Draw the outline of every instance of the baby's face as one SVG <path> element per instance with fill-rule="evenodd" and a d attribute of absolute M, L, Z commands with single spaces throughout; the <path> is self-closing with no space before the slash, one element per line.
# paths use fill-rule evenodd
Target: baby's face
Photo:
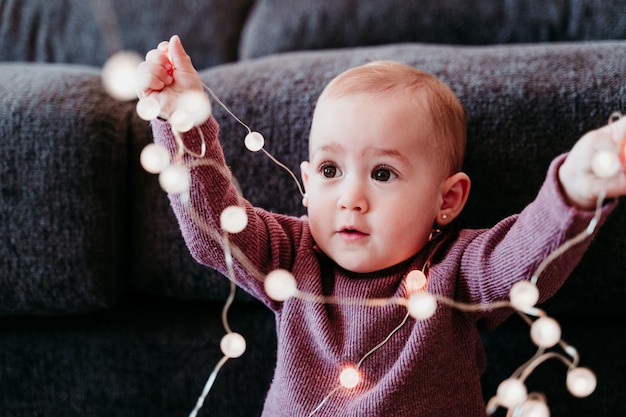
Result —
<path fill-rule="evenodd" d="M 302 174 L 308 198 L 308 216 L 312 234 L 320 249 L 343 268 L 356 272 L 374 272 L 397 264 L 409 258 L 421 250 L 427 241 L 442 201 L 443 174 L 428 146 L 430 124 L 423 115 L 415 113 L 415 106 L 407 106 L 408 98 L 401 94 L 383 96 L 360 93 L 337 98 L 325 98 L 318 105 L 315 112 L 310 137 L 310 161 L 302 163 Z"/>

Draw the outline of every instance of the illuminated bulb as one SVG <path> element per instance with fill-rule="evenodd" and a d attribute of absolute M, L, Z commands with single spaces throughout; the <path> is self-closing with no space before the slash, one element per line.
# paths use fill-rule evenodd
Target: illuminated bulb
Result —
<path fill-rule="evenodd" d="M 225 231 L 229 233 L 238 233 L 242 231 L 247 225 L 248 221 L 248 217 L 244 208 L 237 206 L 230 206 L 225 208 L 222 212 L 220 216 L 220 222 L 221 228 Z"/>
<path fill-rule="evenodd" d="M 264 144 L 264 138 L 261 133 L 257 132 L 249 132 L 245 138 L 244 143 L 247 149 L 251 151 L 256 152 L 263 148 Z"/>
<path fill-rule="evenodd" d="M 145 170 L 150 173 L 157 174 L 163 171 L 170 163 L 170 155 L 167 149 L 160 145 L 153 143 L 145 146 L 140 155 L 140 163 Z"/>
<path fill-rule="evenodd" d="M 160 104 L 157 99 L 151 96 L 142 98 L 137 101 L 136 109 L 137 113 L 141 119 L 148 121 L 152 120 L 158 117 L 161 112 Z"/>
<path fill-rule="evenodd" d="M 510 292 L 510 302 L 515 308 L 522 311 L 535 306 L 539 298 L 539 291 L 535 284 L 528 281 L 520 281 L 513 285 Z"/>
<path fill-rule="evenodd" d="M 189 114 L 183 110 L 178 109 L 174 111 L 171 115 L 169 119 L 170 124 L 176 131 L 181 132 L 186 132 L 192 129 L 194 125 L 194 121 L 190 114 Z"/>
<path fill-rule="evenodd" d="M 238 358 L 245 352 L 246 348 L 246 342 L 243 336 L 238 333 L 232 332 L 227 334 L 221 339 L 220 344 L 220 348 L 224 355 L 230 358 Z"/>
<path fill-rule="evenodd" d="M 177 164 L 175 165 L 170 165 L 159 173 L 159 182 L 164 191 L 174 194 L 179 194 L 188 191 L 190 184 L 190 174 L 188 168 L 182 165 Z"/>
<path fill-rule="evenodd" d="M 524 402 L 527 397 L 527 390 L 524 384 L 519 380 L 515 378 L 510 378 L 501 382 L 497 389 L 496 395 L 499 403 L 508 408 L 513 408 Z"/>
<path fill-rule="evenodd" d="M 189 91 L 180 96 L 177 102 L 177 109 L 183 112 L 190 120 L 191 126 L 198 126 L 207 120 L 211 115 L 212 107 L 211 109 L 211 104 L 207 95 L 200 91 Z"/>
<path fill-rule="evenodd" d="M 297 294 L 297 284 L 295 278 L 289 271 L 282 269 L 278 269 L 270 272 L 267 276 L 264 282 L 264 287 L 267 294 L 273 300 L 281 302 Z"/>
<path fill-rule="evenodd" d="M 345 388 L 351 389 L 358 385 L 361 379 L 360 375 L 357 369 L 351 367 L 347 367 L 343 369 L 340 375 L 340 384 Z"/>
<path fill-rule="evenodd" d="M 408 312 L 413 318 L 421 320 L 430 318 L 435 312 L 437 307 L 437 301 L 433 295 L 423 292 L 411 295 L 408 301 Z"/>
<path fill-rule="evenodd" d="M 548 348 L 553 346 L 559 342 L 561 338 L 561 328 L 557 321 L 549 317 L 541 317 L 534 322 L 531 326 L 531 338 L 536 345 L 540 347 Z"/>
<path fill-rule="evenodd" d="M 570 393 L 575 396 L 580 398 L 589 396 L 595 389 L 597 385 L 597 380 L 595 375 L 589 368 L 579 367 L 568 372 L 566 382 L 567 387 Z"/>
<path fill-rule="evenodd" d="M 617 156 L 613 152 L 607 151 L 598 151 L 593 157 L 591 161 L 591 168 L 593 172 L 597 177 L 602 178 L 608 178 L 613 176 L 619 171 L 620 167 L 620 162 Z"/>
<path fill-rule="evenodd" d="M 131 100 L 136 98 L 137 74 L 137 67 L 142 61 L 142 57 L 133 52 L 125 51 L 114 53 L 105 63 L 102 70 L 102 81 L 106 92 L 114 98 L 118 100 L 125 101 Z"/>
<path fill-rule="evenodd" d="M 425 274 L 420 270 L 412 270 L 407 274 L 406 281 L 407 289 L 409 294 L 417 292 L 425 288 L 427 281 Z"/>
<path fill-rule="evenodd" d="M 547 405 L 544 401 L 534 399 L 530 399 L 525 401 L 520 408 L 519 413 L 514 415 L 521 417 L 550 417 L 550 411 Z"/>

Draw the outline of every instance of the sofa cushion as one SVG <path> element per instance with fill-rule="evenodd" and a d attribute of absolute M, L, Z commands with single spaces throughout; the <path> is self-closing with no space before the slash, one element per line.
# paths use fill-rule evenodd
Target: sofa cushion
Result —
<path fill-rule="evenodd" d="M 66 0 L 60 1 L 33 0 L 5 0 L 0 8 L 0 61 L 39 61 L 63 63 L 75 63 L 101 66 L 111 54 L 123 49 L 134 51 L 142 55 L 173 34 L 179 34 L 198 67 L 207 67 L 236 59 L 239 36 L 246 16 L 253 0 L 210 0 L 206 1 L 186 0 L 153 2 L 148 0 L 121 0 L 99 1 Z"/>
<path fill-rule="evenodd" d="M 112 306 L 121 290 L 121 277 L 124 270 L 126 213 L 127 148 L 128 114 L 134 109 L 131 104 L 116 102 L 104 94 L 98 71 L 78 66 L 32 64 L 0 64 L 3 80 L 0 84 L 0 137 L 2 141 L 2 156 L 0 160 L 0 287 L 0 314 L 33 314 L 78 312 Z"/>
<path fill-rule="evenodd" d="M 518 212 L 534 198 L 544 178 L 548 165 L 553 158 L 569 149 L 584 132 L 605 124 L 612 111 L 621 109 L 626 86 L 622 73 L 626 65 L 626 42 L 588 42 L 533 45 L 464 47 L 405 44 L 329 51 L 288 53 L 225 65 L 201 72 L 201 76 L 240 119 L 266 136 L 265 149 L 298 173 L 299 162 L 307 158 L 307 141 L 313 107 L 324 85 L 333 77 L 345 69 L 376 59 L 392 59 L 410 64 L 441 77 L 459 96 L 467 112 L 469 143 L 465 169 L 473 180 L 473 187 L 464 216 L 470 227 L 488 227 L 508 215 Z M 626 219 L 624 206 L 620 206 L 600 233 L 588 254 L 564 288 L 557 296 L 550 311 L 579 314 L 583 305 L 589 311 L 600 313 L 626 313 L 626 306 L 621 301 L 626 295 L 626 288 L 620 284 L 626 265 L 622 251 L 626 244 Z M 214 103 L 214 114 L 221 125 L 221 139 L 227 160 L 245 195 L 253 203 L 273 211 L 298 215 L 303 214 L 300 195 L 291 177 L 262 154 L 248 151 L 242 144 L 247 130 Z M 142 287 L 172 295 L 198 296 L 209 295 L 216 278 L 226 287 L 226 280 L 196 267 L 185 252 L 186 260 L 179 258 L 183 244 L 178 232 L 165 228 L 154 228 L 145 244 L 151 248 L 169 245 L 172 253 L 148 254 L 143 263 L 155 262 L 170 265 L 156 275 L 142 274 Z M 163 211 L 163 197 L 153 176 L 146 184 L 160 194 L 158 210 Z M 149 208 L 153 201 L 143 201 Z M 170 260 L 158 256 L 171 256 Z"/>
<path fill-rule="evenodd" d="M 446 44 L 487 44 L 608 39 L 624 39 L 626 35 L 626 15 L 615 11 L 626 8 L 626 0 L 597 1 L 593 0 L 538 0 L 516 1 L 466 0 L 434 0 L 420 1 L 392 0 L 384 1 L 384 8 L 379 0 L 351 0 L 339 2 L 332 0 L 302 1 L 294 2 L 290 0 L 258 0 L 245 26 L 240 51 L 240 58 L 252 58 L 285 51 L 385 44 L 400 42 L 417 42 Z"/>

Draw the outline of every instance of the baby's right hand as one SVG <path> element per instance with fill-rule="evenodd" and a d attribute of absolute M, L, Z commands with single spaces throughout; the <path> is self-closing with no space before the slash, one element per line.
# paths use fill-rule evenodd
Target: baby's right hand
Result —
<path fill-rule="evenodd" d="M 185 93 L 192 91 L 204 92 L 203 85 L 198 73 L 192 64 L 191 59 L 186 53 L 178 36 L 174 35 L 170 40 L 161 42 L 156 49 L 149 51 L 146 55 L 146 60 L 138 66 L 138 93 L 140 97 L 152 96 L 158 100 L 163 116 L 168 117 L 175 111 L 178 98 Z"/>

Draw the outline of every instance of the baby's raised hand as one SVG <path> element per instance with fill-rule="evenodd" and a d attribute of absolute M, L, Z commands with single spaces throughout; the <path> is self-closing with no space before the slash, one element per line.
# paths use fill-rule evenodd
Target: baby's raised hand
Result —
<path fill-rule="evenodd" d="M 606 197 L 617 197 L 626 194 L 626 162 L 623 155 L 620 159 L 626 139 L 626 116 L 599 129 L 591 131 L 579 139 L 560 168 L 559 177 L 564 193 L 570 204 L 581 209 L 593 209 L 603 189 L 606 193 Z"/>
<path fill-rule="evenodd" d="M 158 102 L 163 116 L 167 117 L 176 111 L 177 102 L 181 95 L 193 91 L 203 92 L 203 84 L 198 74 L 184 48 L 179 37 L 175 34 L 170 40 L 161 42 L 156 49 L 149 51 L 146 55 L 146 59 L 138 66 L 138 93 L 140 97 L 154 97 Z"/>

